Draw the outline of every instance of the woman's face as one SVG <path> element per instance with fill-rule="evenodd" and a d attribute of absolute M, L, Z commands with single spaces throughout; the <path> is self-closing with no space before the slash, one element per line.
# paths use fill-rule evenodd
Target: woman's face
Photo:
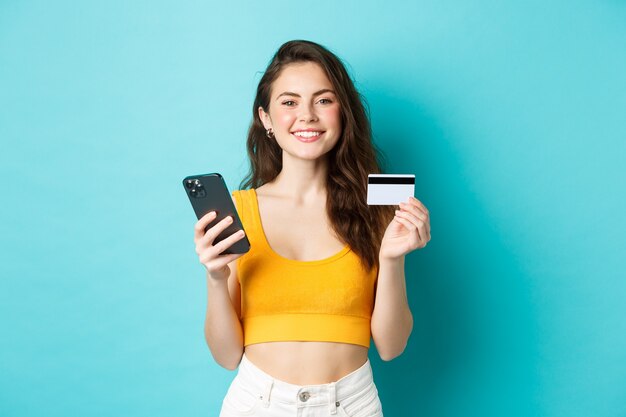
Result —
<path fill-rule="evenodd" d="M 268 114 L 260 107 L 258 111 L 265 128 L 271 128 L 279 145 L 284 151 L 295 157 L 303 159 L 316 159 L 323 155 L 333 148 L 339 139 L 342 129 L 340 107 L 332 84 L 319 64 L 311 62 L 289 64 L 285 67 L 272 85 Z"/>

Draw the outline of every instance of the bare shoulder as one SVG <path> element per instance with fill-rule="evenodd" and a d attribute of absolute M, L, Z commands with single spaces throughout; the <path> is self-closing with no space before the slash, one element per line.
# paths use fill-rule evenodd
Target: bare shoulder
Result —
<path fill-rule="evenodd" d="M 255 194 L 260 206 L 266 207 L 266 210 L 273 211 L 277 209 L 276 205 L 280 200 L 280 194 L 269 184 L 265 184 L 255 189 Z"/>
<path fill-rule="evenodd" d="M 255 195 L 265 197 L 273 195 L 272 194 L 272 188 L 270 184 L 265 184 L 255 189 Z"/>

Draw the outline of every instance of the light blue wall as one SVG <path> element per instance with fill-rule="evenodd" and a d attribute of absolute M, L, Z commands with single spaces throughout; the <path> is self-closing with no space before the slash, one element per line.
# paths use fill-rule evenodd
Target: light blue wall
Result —
<path fill-rule="evenodd" d="M 417 174 L 416 194 L 432 211 L 432 240 L 427 248 L 407 258 L 407 284 L 416 327 L 402 357 L 387 363 L 370 351 L 386 416 L 479 417 L 626 417 L 626 219 L 626 4 L 622 1 L 444 1 L 382 2 L 373 1 L 263 2 L 58 2 L 4 0 L 0 4 L 0 213 L 2 225 L 0 275 L 0 416 L 214 416 L 234 374 L 214 364 L 202 335 L 206 293 L 203 270 L 194 252 L 192 229 L 195 219 L 179 181 L 186 175 L 219 170 L 233 190 L 246 171 L 244 144 L 255 86 L 272 53 L 285 40 L 300 38 L 321 42 L 348 62 L 359 88 L 369 101 L 376 140 L 387 153 L 390 172 Z"/>

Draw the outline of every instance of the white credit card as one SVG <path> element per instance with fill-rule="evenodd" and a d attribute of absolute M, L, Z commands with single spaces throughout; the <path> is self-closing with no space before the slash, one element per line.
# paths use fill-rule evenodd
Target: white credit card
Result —
<path fill-rule="evenodd" d="M 415 175 L 411 174 L 368 174 L 367 205 L 399 205 L 400 202 L 406 203 L 409 201 L 409 197 L 414 196 L 415 180 Z"/>

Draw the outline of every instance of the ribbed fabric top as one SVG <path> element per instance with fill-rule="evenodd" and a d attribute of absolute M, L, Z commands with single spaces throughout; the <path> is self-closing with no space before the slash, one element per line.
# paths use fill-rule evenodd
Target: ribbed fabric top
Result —
<path fill-rule="evenodd" d="M 250 251 L 237 260 L 238 279 L 241 286 L 241 317 L 243 324 L 245 346 L 256 343 L 276 341 L 324 341 L 349 343 L 370 347 L 370 321 L 374 303 L 374 296 L 377 273 L 376 267 L 367 272 L 362 266 L 359 258 L 347 245 L 341 250 L 328 258 L 311 261 L 299 261 L 286 258 L 273 251 L 266 238 L 261 221 L 255 189 L 233 191 L 237 210 L 251 245 Z"/>

